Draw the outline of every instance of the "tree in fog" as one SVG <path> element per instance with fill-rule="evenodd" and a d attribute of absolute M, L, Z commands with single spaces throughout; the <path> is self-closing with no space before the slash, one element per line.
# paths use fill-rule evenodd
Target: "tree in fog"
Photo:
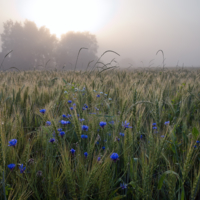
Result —
<path fill-rule="evenodd" d="M 79 51 L 82 47 L 87 48 L 89 49 L 83 49 L 80 53 L 78 60 L 76 69 L 80 69 L 84 70 L 86 69 L 89 62 L 93 60 L 96 61 L 97 59 L 96 53 L 97 53 L 98 46 L 96 38 L 96 36 L 91 34 L 88 32 L 73 32 L 71 31 L 67 33 L 62 35 L 60 40 L 58 43 L 56 51 L 56 58 L 57 62 L 60 67 L 64 66 L 68 69 L 74 69 L 76 60 Z"/>
<path fill-rule="evenodd" d="M 1 35 L 2 45 L 2 49 L 1 56 L 7 54 L 10 50 L 14 51 L 5 59 L 4 64 L 7 68 L 12 67 L 16 67 L 20 69 L 26 70 L 33 69 L 33 67 L 44 66 L 46 62 L 54 57 L 56 44 L 57 44 L 57 39 L 55 35 L 51 35 L 49 30 L 45 27 L 38 28 L 34 22 L 26 20 L 24 24 L 17 22 L 14 23 L 11 19 L 4 24 L 4 31 Z"/>
<path fill-rule="evenodd" d="M 79 49 L 82 47 L 89 48 L 86 50 L 82 50 L 79 57 L 77 65 L 77 69 L 86 69 L 87 65 L 89 61 L 97 59 L 96 55 L 98 47 L 96 37 L 88 32 L 76 32 L 69 32 L 62 35 L 60 40 L 57 39 L 55 35 L 50 34 L 50 30 L 45 27 L 38 28 L 34 22 L 26 20 L 24 24 L 10 20 L 4 23 L 4 30 L 1 35 L 2 45 L 2 51 L 0 54 L 0 64 L 2 60 L 2 58 L 13 49 L 12 53 L 7 56 L 4 62 L 4 69 L 7 69 L 11 67 L 16 67 L 22 70 L 33 70 L 33 66 L 38 69 L 43 69 L 48 62 L 48 68 L 57 66 L 57 68 L 62 69 L 64 65 L 66 69 L 74 69 L 74 67 Z"/>

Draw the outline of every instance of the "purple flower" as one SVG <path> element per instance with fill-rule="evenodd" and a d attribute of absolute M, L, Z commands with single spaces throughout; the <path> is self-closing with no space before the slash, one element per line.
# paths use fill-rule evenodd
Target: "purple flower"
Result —
<path fill-rule="evenodd" d="M 68 103 L 71 104 L 72 102 L 72 100 L 68 100 Z"/>
<path fill-rule="evenodd" d="M 99 124 L 103 129 L 104 127 L 107 123 L 102 121 L 102 122 L 99 123 Z"/>
<path fill-rule="evenodd" d="M 9 145 L 7 146 L 11 146 L 15 147 L 17 143 L 17 139 L 11 139 L 13 140 L 9 141 Z"/>
<path fill-rule="evenodd" d="M 96 97 L 100 97 L 99 93 L 98 95 L 97 93 Z"/>
<path fill-rule="evenodd" d="M 87 159 L 88 154 L 86 151 L 84 154 L 84 155 Z"/>
<path fill-rule="evenodd" d="M 47 126 L 50 126 L 51 124 L 50 120 L 49 122 L 48 120 L 46 123 Z"/>
<path fill-rule="evenodd" d="M 12 170 L 14 169 L 16 165 L 14 164 L 9 164 L 8 167 L 11 171 Z"/>
<path fill-rule="evenodd" d="M 56 139 L 52 138 L 48 141 L 51 142 L 52 144 L 56 141 L 54 140 Z"/>
<path fill-rule="evenodd" d="M 152 126 L 156 126 L 156 123 L 152 123 Z"/>
<path fill-rule="evenodd" d="M 169 125 L 170 121 L 167 121 L 163 124 L 165 125 Z"/>
<path fill-rule="evenodd" d="M 19 167 L 20 171 L 20 173 L 24 173 L 24 172 L 26 168 L 25 166 L 23 169 L 23 165 L 22 163 Z"/>
<path fill-rule="evenodd" d="M 87 139 L 89 137 L 86 135 L 82 134 L 81 137 L 83 139 Z"/>
<path fill-rule="evenodd" d="M 124 137 L 124 133 L 121 133 L 120 131 L 119 135 L 123 137 Z"/>
<path fill-rule="evenodd" d="M 113 154 L 109 157 L 115 162 L 119 159 L 119 157 L 117 153 L 111 153 Z"/>
<path fill-rule="evenodd" d="M 88 131 L 88 128 L 90 128 L 86 125 L 82 125 L 82 130 L 87 131 Z"/>
<path fill-rule="evenodd" d="M 101 159 L 101 157 L 98 157 L 97 159 L 98 163 Z"/>
<path fill-rule="evenodd" d="M 61 131 L 60 134 L 61 138 L 62 136 L 62 139 L 65 134 L 65 132 L 63 131 Z"/>
<path fill-rule="evenodd" d="M 132 127 L 128 125 L 131 123 L 127 123 L 125 120 L 124 124 L 122 121 L 122 126 L 124 126 L 124 129 L 128 128 L 132 128 Z"/>
<path fill-rule="evenodd" d="M 125 183 L 121 184 L 120 182 L 120 185 L 121 189 L 126 189 L 127 188 L 127 184 L 123 184 Z"/>
<path fill-rule="evenodd" d="M 166 136 L 162 135 L 161 134 L 161 138 L 164 138 Z"/>
<path fill-rule="evenodd" d="M 73 110 L 73 107 L 70 107 L 70 110 Z"/>
<path fill-rule="evenodd" d="M 74 155 L 75 151 L 73 148 L 69 151 L 73 154 L 71 155 Z"/>
<path fill-rule="evenodd" d="M 44 114 L 46 111 L 46 109 L 42 109 L 41 108 L 40 113 Z"/>

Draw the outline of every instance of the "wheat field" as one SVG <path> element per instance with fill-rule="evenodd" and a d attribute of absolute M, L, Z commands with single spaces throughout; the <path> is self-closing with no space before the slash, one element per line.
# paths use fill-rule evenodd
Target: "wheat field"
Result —
<path fill-rule="evenodd" d="M 200 136 L 199 132 L 200 122 L 200 69 L 185 68 L 157 69 L 150 68 L 146 69 L 91 71 L 50 71 L 0 72 L 0 179 L 0 199 L 20 200 L 29 199 L 53 199 L 107 200 L 130 199 L 155 200 L 196 199 L 200 198 L 200 167 L 199 144 Z"/>

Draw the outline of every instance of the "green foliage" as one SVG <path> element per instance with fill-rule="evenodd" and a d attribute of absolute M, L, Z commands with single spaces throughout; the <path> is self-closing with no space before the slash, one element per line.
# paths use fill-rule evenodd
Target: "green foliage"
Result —
<path fill-rule="evenodd" d="M 181 71 L 173 69 L 161 71 L 157 69 L 126 71 L 110 71 L 102 68 L 101 71 L 93 70 L 84 73 L 78 72 L 37 71 L 31 72 L 5 72 L 0 74 L 0 121 L 1 125 L 0 134 L 0 199 L 96 199 L 150 199 L 154 200 L 195 199 L 199 194 L 200 182 L 199 131 L 200 105 L 199 98 L 200 94 L 198 74 L 200 70 L 189 70 L 185 69 Z M 117 153 L 120 158 L 113 162 L 110 157 L 112 153 Z M 17 139 L 17 145 L 13 147 L 7 144 L 12 139 Z M 20 163 L 26 166 L 25 172 L 20 174 L 19 167 Z M 6 166 L 14 162 L 16 166 L 12 171 Z M 133 128 L 126 128 L 121 124 L 126 121 Z M 99 125 L 100 121 L 107 122 L 106 126 L 102 129 Z M 71 121 L 71 124 L 61 125 L 61 120 Z M 82 130 L 82 124 L 89 127 L 88 131 Z M 59 127 L 66 133 L 61 138 Z M 45 114 L 40 113 L 40 109 L 46 109 Z M 62 118 L 63 114 L 72 116 L 67 118 Z M 83 139 L 80 135 L 87 135 L 88 139 Z M 152 127 L 152 123 L 157 123 L 156 129 Z M 74 155 L 69 151 L 73 148 L 75 151 Z M 45 121 L 51 121 L 51 125 L 47 125 Z M 120 184 L 125 184 L 126 188 L 121 188 Z M 55 142 L 48 142 L 54 137 Z M 73 100 L 70 105 L 67 100 Z M 83 156 L 86 151 L 88 156 Z"/>

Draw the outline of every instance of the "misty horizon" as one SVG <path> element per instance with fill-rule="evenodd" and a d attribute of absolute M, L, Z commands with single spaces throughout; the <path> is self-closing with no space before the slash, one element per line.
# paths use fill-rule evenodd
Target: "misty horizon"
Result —
<path fill-rule="evenodd" d="M 3 23 L 6 23 L 10 19 L 14 22 L 19 22 L 24 23 L 26 19 L 35 23 L 38 29 L 44 26 L 49 30 L 49 34 L 56 36 L 58 41 L 62 35 L 72 32 L 77 33 L 82 33 L 86 32 L 96 37 L 97 46 L 93 56 L 96 59 L 101 56 L 104 51 L 111 50 L 117 52 L 120 56 L 112 53 L 108 53 L 103 56 L 101 61 L 108 63 L 113 59 L 122 67 L 162 67 L 163 58 L 161 52 L 156 55 L 159 50 L 164 51 L 165 61 L 165 66 L 168 67 L 182 66 L 187 67 L 200 67 L 200 58 L 199 54 L 200 50 L 200 2 L 196 1 L 165 1 L 161 2 L 157 0 L 150 1 L 140 1 L 140 2 L 128 0 L 121 1 L 119 0 L 101 1 L 99 0 L 95 1 L 87 0 L 83 2 L 77 0 L 72 3 L 68 1 L 59 0 L 55 2 L 40 1 L 36 0 L 34 3 L 29 0 L 9 0 L 5 2 L 0 2 L 0 5 L 3 9 L 0 20 L 0 34 L 4 33 Z M 80 48 L 85 46 L 76 44 L 77 48 L 73 51 L 76 57 Z M 84 59 L 86 53 L 83 49 L 80 54 L 80 59 Z M 2 51 L 2 39 L 0 39 L 0 51 Z M 83 65 L 85 70 L 87 63 L 86 58 Z M 45 5 L 49 8 L 43 12 Z M 86 12 L 89 6 L 90 10 L 88 15 Z M 77 9 L 76 5 L 80 5 Z M 75 64 L 74 58 L 72 62 Z M 53 15 L 50 13 L 56 13 Z"/>

